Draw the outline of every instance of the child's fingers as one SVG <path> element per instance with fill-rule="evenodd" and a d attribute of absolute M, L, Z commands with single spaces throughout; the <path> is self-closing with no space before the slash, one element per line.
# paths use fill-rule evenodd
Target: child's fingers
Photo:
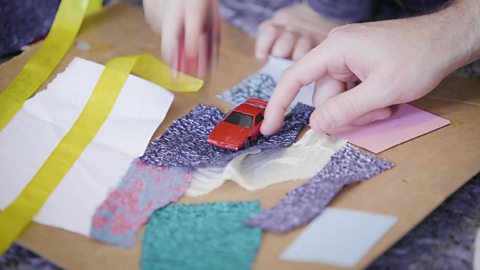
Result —
<path fill-rule="evenodd" d="M 211 3 L 212 16 L 210 21 L 211 25 L 207 40 L 208 42 L 207 48 L 208 48 L 207 52 L 208 52 L 207 56 L 208 72 L 214 70 L 218 56 L 220 43 L 221 39 L 221 18 L 219 10 L 219 4 L 217 0 L 213 0 Z"/>
<path fill-rule="evenodd" d="M 184 16 L 183 5 L 183 1 L 178 1 L 176 2 L 168 2 L 165 8 L 167 8 L 170 12 L 166 12 L 164 17 L 162 26 L 161 47 L 161 53 L 163 60 L 171 66 L 174 67 L 178 66 L 179 59 L 177 59 L 180 51 L 184 49 L 179 47 L 180 39 L 183 38 Z"/>
<path fill-rule="evenodd" d="M 314 44 L 313 40 L 311 38 L 303 36 L 300 36 L 297 40 L 295 46 L 293 50 L 292 57 L 291 57 L 293 61 L 297 61 L 298 60 L 306 54 L 313 48 Z"/>
<path fill-rule="evenodd" d="M 198 46 L 199 44 L 198 53 L 198 60 L 196 76 L 201 78 L 205 78 L 207 75 L 209 71 L 209 54 L 208 50 L 209 50 L 208 46 L 209 46 L 208 38 L 206 33 L 205 33 L 200 36 Z"/>
<path fill-rule="evenodd" d="M 186 67 L 185 71 L 190 75 L 204 77 L 208 72 L 213 50 L 216 50 L 217 45 L 213 44 L 213 39 L 218 40 L 219 23 L 218 4 L 217 0 L 195 0 L 197 1 L 188 2 L 188 6 L 186 6 L 185 27 L 185 49 Z M 200 71 L 202 75 L 199 74 Z"/>
<path fill-rule="evenodd" d="M 289 58 L 291 55 L 293 51 L 295 44 L 297 40 L 297 36 L 295 33 L 288 31 L 283 31 L 279 36 L 274 42 L 271 52 L 271 54 L 277 57 L 284 58 Z"/>
<path fill-rule="evenodd" d="M 189 1 L 185 11 L 185 52 L 188 57 L 195 57 L 198 52 L 198 46 L 200 35 L 201 35 L 209 31 L 210 24 L 208 22 L 208 16 L 211 16 L 210 11 L 210 0 L 196 0 L 194 1 Z"/>
<path fill-rule="evenodd" d="M 255 54 L 257 58 L 261 59 L 265 59 L 267 58 L 272 47 L 275 41 L 281 32 L 281 29 L 273 24 L 271 21 L 265 21 L 261 23 L 258 29 L 258 34 L 256 42 Z"/>

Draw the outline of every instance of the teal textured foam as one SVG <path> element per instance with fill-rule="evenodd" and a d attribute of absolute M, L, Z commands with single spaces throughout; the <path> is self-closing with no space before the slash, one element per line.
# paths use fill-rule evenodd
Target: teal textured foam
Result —
<path fill-rule="evenodd" d="M 260 211 L 259 201 L 247 201 L 245 202 L 223 202 L 200 204 L 181 204 L 171 205 L 153 214 L 148 223 L 146 231 L 143 237 L 143 252 L 141 262 L 141 266 L 143 270 L 184 269 L 212 270 L 219 269 L 232 269 L 237 270 L 250 269 L 261 241 L 262 231 L 257 228 L 251 228 L 243 226 L 243 222 L 256 214 Z"/>

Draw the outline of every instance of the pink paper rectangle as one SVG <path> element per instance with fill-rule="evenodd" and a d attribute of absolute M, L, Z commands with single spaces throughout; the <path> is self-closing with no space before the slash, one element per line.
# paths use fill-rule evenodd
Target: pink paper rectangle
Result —
<path fill-rule="evenodd" d="M 375 153 L 379 153 L 390 148 L 407 141 L 427 133 L 445 126 L 452 123 L 448 120 L 437 116 L 408 104 L 401 104 L 396 109 L 392 116 L 388 119 L 375 122 L 365 126 L 348 126 L 330 134 L 336 137 L 345 139 L 351 143 L 371 151 Z"/>

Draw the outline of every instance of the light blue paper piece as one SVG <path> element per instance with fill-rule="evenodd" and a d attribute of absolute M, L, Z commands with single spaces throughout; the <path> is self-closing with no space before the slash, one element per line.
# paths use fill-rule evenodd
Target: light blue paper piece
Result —
<path fill-rule="evenodd" d="M 397 221 L 397 217 L 368 212 L 334 208 L 327 208 L 323 213 L 308 225 L 308 226 L 281 255 L 281 259 L 292 261 L 318 263 L 326 264 L 343 267 L 354 267 Z"/>

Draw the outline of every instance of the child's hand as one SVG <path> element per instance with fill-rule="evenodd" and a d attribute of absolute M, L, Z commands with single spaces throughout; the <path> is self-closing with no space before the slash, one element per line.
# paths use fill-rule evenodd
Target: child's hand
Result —
<path fill-rule="evenodd" d="M 154 31 L 162 36 L 162 40 L 161 47 L 163 60 L 173 68 L 191 75 L 201 77 L 205 77 L 211 68 L 217 53 L 217 49 L 220 39 L 220 18 L 218 6 L 218 0 L 143 0 L 143 3 L 146 19 Z"/>
<path fill-rule="evenodd" d="M 270 54 L 277 57 L 290 59 L 297 61 L 322 41 L 327 35 L 331 29 L 342 23 L 323 17 L 310 8 L 309 4 L 305 2 L 292 5 L 277 10 L 271 18 L 266 20 L 259 25 L 255 49 L 255 54 L 258 59 L 266 60 Z"/>
<path fill-rule="evenodd" d="M 316 108 L 310 119 L 310 126 L 317 132 L 328 132 L 350 123 L 363 124 L 389 117 L 391 113 L 389 106 L 412 101 L 425 95 L 438 85 L 440 81 L 456 68 L 478 58 L 480 51 L 480 31 L 471 25 L 480 25 L 480 21 L 474 8 L 475 1 L 471 1 L 471 8 L 466 8 L 462 16 L 458 16 L 458 8 L 424 16 L 407 19 L 348 25 L 333 29 L 324 41 L 284 72 L 267 106 L 261 132 L 266 135 L 274 134 L 281 126 L 286 110 L 302 86 L 316 82 L 313 101 Z"/>

